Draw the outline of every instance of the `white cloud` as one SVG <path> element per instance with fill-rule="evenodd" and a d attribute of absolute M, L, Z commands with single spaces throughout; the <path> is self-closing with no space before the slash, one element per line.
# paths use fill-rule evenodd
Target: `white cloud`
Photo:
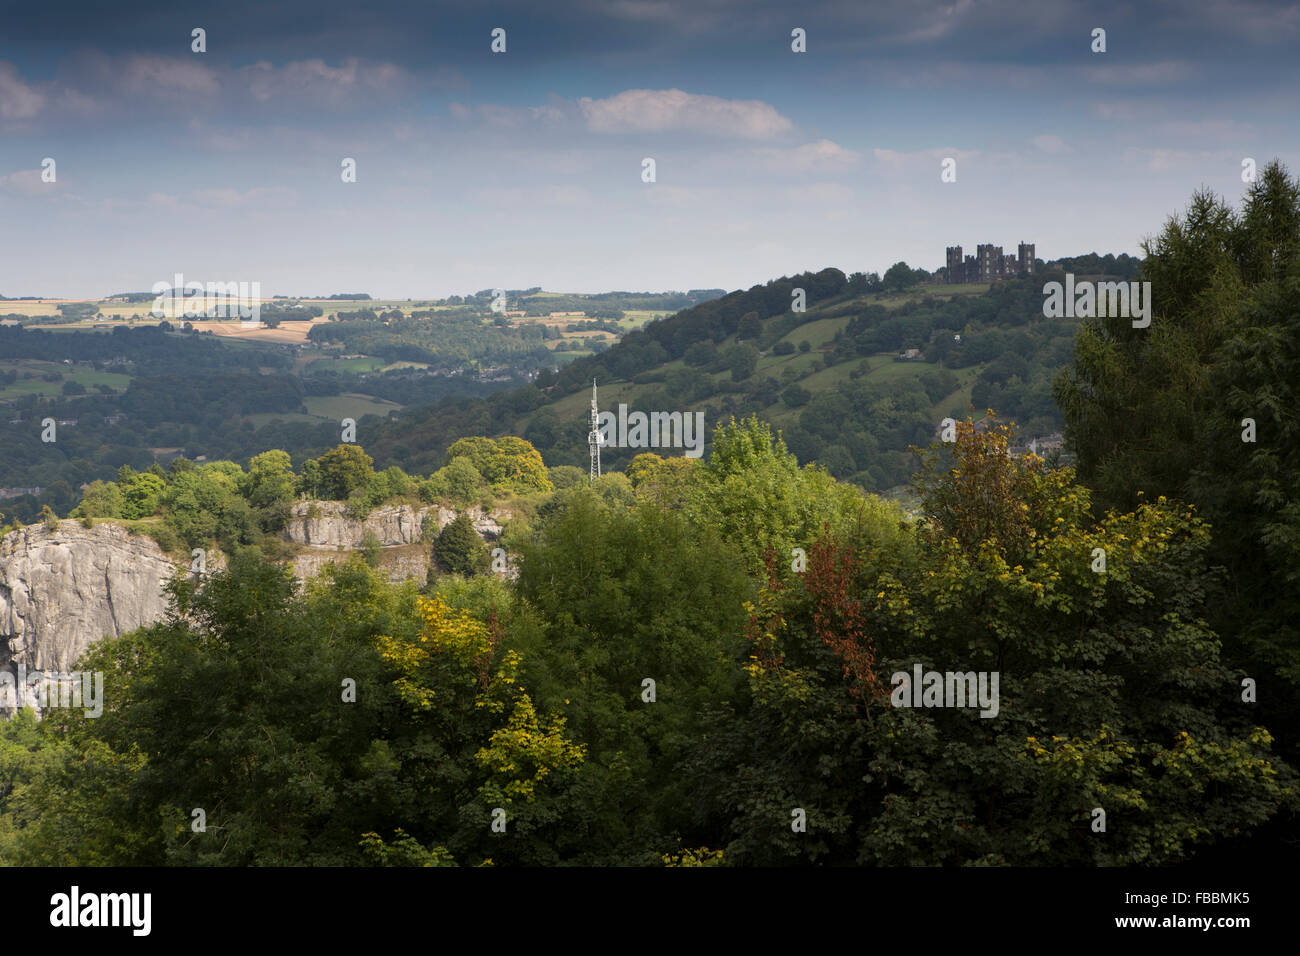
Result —
<path fill-rule="evenodd" d="M 495 206 L 505 206 L 521 210 L 537 206 L 596 206 L 595 199 L 589 191 L 579 186 L 567 185 L 550 185 L 537 187 L 492 187 L 479 190 L 477 195 L 484 201 Z"/>
<path fill-rule="evenodd" d="M 1051 134 L 1042 134 L 1032 138 L 1031 142 L 1041 151 L 1051 154 L 1058 154 L 1072 152 L 1072 149 L 1058 136 Z"/>
<path fill-rule="evenodd" d="M 1122 155 L 1125 162 L 1141 164 L 1153 172 L 1168 172 L 1177 168 L 1202 174 L 1205 169 L 1218 167 L 1235 174 L 1239 169 L 1240 155 L 1231 151 L 1190 150 L 1167 148 L 1154 148 L 1128 147 Z"/>
<path fill-rule="evenodd" d="M 909 153 L 879 148 L 873 149 L 873 155 L 879 165 L 887 169 L 897 171 L 933 166 L 937 178 L 940 164 L 943 160 L 950 157 L 956 159 L 959 166 L 964 161 L 980 155 L 979 150 L 962 150 L 950 147 L 921 150 Z"/>
<path fill-rule="evenodd" d="M 1090 83 L 1133 86 L 1170 85 L 1186 82 L 1198 72 L 1192 63 L 1184 61 L 1163 61 L 1154 63 L 1133 65 L 1109 64 L 1081 69 L 1081 73 Z"/>
<path fill-rule="evenodd" d="M 290 62 L 279 68 L 265 61 L 241 68 L 236 74 L 238 80 L 256 101 L 265 102 L 275 99 L 303 99 L 335 105 L 361 98 L 369 99 L 398 93 L 412 85 L 412 77 L 406 70 L 389 62 L 364 63 L 353 57 L 344 60 L 340 66 L 334 67 L 317 58 Z"/>
<path fill-rule="evenodd" d="M 691 131 L 754 139 L 772 138 L 792 131 L 794 124 L 770 105 L 758 100 L 731 100 L 709 95 L 688 93 L 678 89 L 662 90 L 627 90 L 606 99 L 580 98 L 579 107 L 590 130 L 601 133 Z"/>
<path fill-rule="evenodd" d="M 244 191 L 227 188 L 198 190 L 190 194 L 190 198 L 199 205 L 211 207 L 283 207 L 291 204 L 297 197 L 297 193 L 292 189 L 285 187 L 257 187 Z"/>
<path fill-rule="evenodd" d="M 757 151 L 760 162 L 772 170 L 781 172 L 838 171 L 848 169 L 857 164 L 861 158 L 859 153 L 845 148 L 828 139 L 821 140 L 786 149 L 776 148 L 764 148 Z"/>
<path fill-rule="evenodd" d="M 47 193 L 55 189 L 55 184 L 43 182 L 41 178 L 42 169 L 31 169 L 18 171 L 7 175 L 0 175 L 0 190 L 11 193 L 26 195 L 38 195 Z"/>
<path fill-rule="evenodd" d="M 1100 118 L 1106 120 L 1129 121 L 1136 120 L 1141 113 L 1135 104 L 1123 102 L 1094 102 L 1091 107 L 1093 113 Z"/>
<path fill-rule="evenodd" d="M 215 95 L 220 92 L 221 86 L 215 70 L 193 60 L 147 55 L 133 55 L 123 64 L 112 64 L 116 86 L 125 92 L 135 94 L 174 96 Z"/>
<path fill-rule="evenodd" d="M 1157 127 L 1160 133 L 1171 136 L 1215 140 L 1236 140 L 1254 135 L 1257 129 L 1253 124 L 1241 123 L 1231 120 L 1208 120 L 1204 121 L 1168 121 Z"/>
<path fill-rule="evenodd" d="M 786 192 L 787 197 L 792 201 L 801 205 L 825 205 L 835 207 L 844 207 L 851 201 L 854 195 L 853 189 L 840 183 L 828 182 L 824 183 L 815 183 L 789 188 Z"/>
<path fill-rule="evenodd" d="M 45 104 L 45 96 L 34 88 L 22 82 L 14 66 L 6 62 L 0 62 L 0 119 L 27 119 L 36 115 Z"/>

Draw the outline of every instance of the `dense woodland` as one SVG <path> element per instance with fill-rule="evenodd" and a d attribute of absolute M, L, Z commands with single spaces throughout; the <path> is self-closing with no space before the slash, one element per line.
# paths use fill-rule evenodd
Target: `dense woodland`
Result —
<path fill-rule="evenodd" d="M 0 859 L 17 864 L 728 865 L 1144 865 L 1294 857 L 1297 838 L 1300 647 L 1295 600 L 1300 561 L 1300 186 L 1275 163 L 1249 188 L 1240 212 L 1203 193 L 1146 244 L 1139 277 L 1154 283 L 1156 319 L 1144 330 L 1121 318 L 1081 320 L 1071 340 L 1043 320 L 1022 332 L 1069 351 L 1064 370 L 1049 382 L 1078 468 L 1011 451 L 1018 437 L 1004 420 L 961 421 L 951 442 L 917 442 L 914 511 L 800 460 L 757 415 L 723 422 L 703 460 L 642 454 L 589 487 L 576 468 L 544 467 L 525 443 L 476 437 L 449 448 L 426 479 L 397 472 L 426 497 L 453 493 L 451 469 L 480 477 L 467 494 L 513 493 L 524 503 L 502 542 L 520 574 L 505 580 L 449 539 L 440 575 L 425 583 L 388 584 L 359 556 L 300 590 L 263 547 L 227 536 L 228 568 L 175 583 L 167 621 L 91 648 L 80 666 L 104 672 L 108 703 L 98 720 L 67 709 L 36 723 L 27 713 L 0 726 Z M 691 310 L 699 324 L 666 320 L 541 387 L 589 387 L 592 366 L 617 359 L 625 376 L 737 332 L 749 313 L 773 342 L 793 283 L 809 283 L 809 301 L 834 300 L 848 279 L 831 271 L 724 297 Z M 227 477 L 264 535 L 273 532 L 276 508 L 300 492 L 377 501 L 380 477 L 358 448 L 343 446 L 295 470 L 282 451 Z M 990 719 L 969 708 L 895 707 L 890 677 L 913 668 L 1000 673 L 1000 712 Z M 902 316 L 867 315 L 835 347 L 847 350 L 953 328 L 947 305 L 922 305 Z M 96 490 L 108 509 L 158 493 L 150 512 L 167 522 L 190 466 L 151 483 L 129 473 Z M 1027 292 L 1008 282 L 976 307 L 1016 315 Z M 498 434 L 484 414 L 459 436 Z M 529 391 L 494 399 L 528 413 Z"/>

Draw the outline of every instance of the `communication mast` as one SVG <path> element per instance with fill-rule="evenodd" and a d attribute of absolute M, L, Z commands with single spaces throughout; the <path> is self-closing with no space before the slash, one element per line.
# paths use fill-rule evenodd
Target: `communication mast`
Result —
<path fill-rule="evenodd" d="M 593 483 L 601 474 L 600 452 L 601 438 L 598 426 L 598 416 L 596 383 L 593 378 L 593 388 L 589 422 L 590 428 L 588 438 L 590 457 L 589 483 Z"/>

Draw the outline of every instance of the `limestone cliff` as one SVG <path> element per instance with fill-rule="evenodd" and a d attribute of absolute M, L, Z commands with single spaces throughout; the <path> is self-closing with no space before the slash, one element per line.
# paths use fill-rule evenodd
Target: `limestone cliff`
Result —
<path fill-rule="evenodd" d="M 413 507 L 409 505 L 384 506 L 361 519 L 350 516 L 345 502 L 323 501 L 303 501 L 296 504 L 286 528 L 285 538 L 301 547 L 293 562 L 295 576 L 302 581 L 315 576 L 324 564 L 346 559 L 351 551 L 362 548 L 371 534 L 380 547 L 376 568 L 395 582 L 411 578 L 423 585 L 429 568 L 431 542 L 428 538 L 455 518 L 459 512 L 438 506 Z M 475 529 L 484 540 L 490 543 L 501 537 L 503 521 L 510 520 L 511 512 L 499 510 L 490 512 L 478 508 L 470 510 Z"/>
<path fill-rule="evenodd" d="M 439 530 L 457 516 L 458 512 L 438 506 L 413 507 L 405 504 L 378 508 L 362 519 L 349 516 L 346 502 L 328 501 L 300 501 L 294 507 L 285 532 L 286 538 L 296 544 L 320 548 L 360 548 L 368 536 L 373 534 L 382 548 L 421 543 L 423 536 L 425 518 L 430 518 L 431 530 Z M 470 509 L 477 532 L 486 539 L 498 539 L 502 530 L 500 521 L 509 519 L 510 513 L 500 511 L 486 512 L 482 509 Z"/>
<path fill-rule="evenodd" d="M 168 605 L 163 586 L 175 571 L 175 566 L 153 540 L 112 524 L 98 524 L 90 530 L 73 521 L 62 521 L 56 531 L 36 523 L 0 537 L 0 667 L 19 663 L 43 671 L 67 671 L 90 644 L 105 636 L 117 636 L 162 619 Z"/>
<path fill-rule="evenodd" d="M 28 671 L 69 672 L 89 645 L 105 636 L 118 636 L 163 619 L 169 603 L 163 585 L 178 571 L 188 572 L 188 565 L 176 565 L 148 536 L 131 534 L 123 527 L 106 521 L 87 529 L 78 522 L 65 519 L 53 531 L 38 523 L 0 536 L 0 668 L 12 669 L 23 663 Z M 457 512 L 436 506 L 395 505 L 378 509 L 362 520 L 349 516 L 343 502 L 299 502 L 284 536 L 299 546 L 293 562 L 294 573 L 301 581 L 316 575 L 325 563 L 344 560 L 373 534 L 379 545 L 376 568 L 394 581 L 412 578 L 423 585 L 429 568 L 431 543 L 427 538 L 452 520 Z M 499 538 L 510 512 L 472 510 L 476 531 L 490 543 Z M 208 555 L 207 571 L 215 571 L 225 563 L 220 553 Z"/>

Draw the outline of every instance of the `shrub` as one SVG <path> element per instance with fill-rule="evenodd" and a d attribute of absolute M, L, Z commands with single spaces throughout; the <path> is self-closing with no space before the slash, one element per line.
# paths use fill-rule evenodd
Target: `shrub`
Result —
<path fill-rule="evenodd" d="M 441 530 L 433 546 L 433 555 L 440 569 L 449 573 L 472 575 L 486 568 L 489 560 L 487 551 L 474 528 L 468 512 L 462 512 Z"/>

